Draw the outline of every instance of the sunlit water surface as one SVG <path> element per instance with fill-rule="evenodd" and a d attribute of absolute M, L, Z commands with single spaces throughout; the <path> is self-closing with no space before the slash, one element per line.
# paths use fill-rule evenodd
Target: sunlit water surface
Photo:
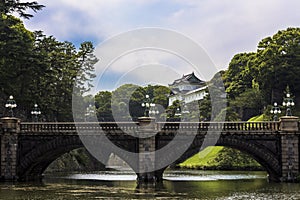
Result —
<path fill-rule="evenodd" d="M 166 172 L 164 176 L 164 182 L 156 185 L 137 185 L 135 174 L 128 170 L 120 171 L 108 171 L 88 173 L 56 174 L 46 174 L 44 180 L 40 183 L 0 183 L 0 199 L 10 200 L 11 199 L 64 199 L 68 200 L 79 199 L 173 199 L 252 199 L 258 200 L 263 199 L 300 199 L 300 184 L 268 183 L 266 172 L 246 172 L 212 171 L 190 170 L 171 170 Z"/>

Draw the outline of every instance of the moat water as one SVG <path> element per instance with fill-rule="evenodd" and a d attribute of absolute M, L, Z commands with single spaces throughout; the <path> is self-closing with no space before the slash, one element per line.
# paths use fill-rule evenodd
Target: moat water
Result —
<path fill-rule="evenodd" d="M 0 199 L 7 200 L 32 200 L 39 199 L 43 200 L 48 199 L 58 200 L 91 199 L 182 199 L 231 199 L 253 199 L 257 200 L 274 199 L 300 199 L 300 184 L 286 183 L 268 183 L 266 172 L 250 172 L 228 171 L 212 171 L 190 170 L 169 170 L 164 175 L 164 182 L 156 185 L 137 185 L 135 174 L 128 170 L 120 171 L 106 171 L 86 173 L 54 174 L 55 173 L 47 174 L 41 183 L 0 183 Z"/>

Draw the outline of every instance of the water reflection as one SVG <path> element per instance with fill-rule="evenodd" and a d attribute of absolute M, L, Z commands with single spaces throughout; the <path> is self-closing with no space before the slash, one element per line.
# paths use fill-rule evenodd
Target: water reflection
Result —
<path fill-rule="evenodd" d="M 267 178 L 267 174 L 263 172 L 256 172 L 236 171 L 213 171 L 193 170 L 170 170 L 172 171 L 167 171 L 164 175 L 164 179 L 174 181 L 209 181 L 226 180 L 257 179 L 263 179 Z"/>
<path fill-rule="evenodd" d="M 232 171 L 214 171 L 192 170 L 166 170 L 164 174 L 164 180 L 175 181 L 206 181 L 229 180 L 252 179 L 266 179 L 268 175 L 264 172 L 260 172 Z M 53 178 L 79 180 L 91 180 L 114 181 L 135 181 L 137 177 L 135 173 L 128 169 L 120 171 L 100 171 L 96 173 L 81 173 L 65 174 L 61 173 L 46 175 L 46 178 Z"/>
<path fill-rule="evenodd" d="M 178 171 L 170 171 L 165 174 L 163 183 L 157 184 L 143 184 L 137 185 L 135 178 L 135 174 L 130 172 L 104 172 L 85 174 L 47 174 L 42 183 L 0 183 L 0 199 L 10 200 L 8 199 L 76 199 L 300 199 L 300 184 L 288 184 L 268 183 L 265 172 L 228 172 L 187 170 L 183 171 Z"/>

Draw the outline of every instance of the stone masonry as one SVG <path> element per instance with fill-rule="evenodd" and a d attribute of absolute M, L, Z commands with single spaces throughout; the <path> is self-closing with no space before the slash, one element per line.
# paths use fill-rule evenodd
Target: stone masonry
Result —
<path fill-rule="evenodd" d="M 271 181 L 294 182 L 299 180 L 299 135 L 299 117 L 287 116 L 281 118 L 280 122 L 225 122 L 221 124 L 217 122 L 186 122 L 182 123 L 182 127 L 185 131 L 179 134 L 195 134 L 195 127 L 197 130 L 196 135 L 194 140 L 187 150 L 178 160 L 181 162 L 198 152 L 202 143 L 209 124 L 214 131 L 214 128 L 218 129 L 223 127 L 222 132 L 217 144 L 221 146 L 227 146 L 247 152 L 255 158 L 266 170 L 269 173 Z M 28 122 L 20 123 L 20 120 L 16 118 L 2 118 L 0 125 L 0 179 L 3 181 L 25 180 L 30 180 L 36 177 L 40 177 L 50 163 L 64 153 L 83 146 L 77 132 L 75 124 L 71 122 L 59 122 L 33 123 Z M 139 183 L 144 183 L 162 181 L 163 172 L 168 166 L 162 169 L 155 170 L 160 159 L 168 159 L 168 157 L 159 158 L 155 156 L 155 151 L 161 148 L 172 140 L 177 131 L 180 122 L 173 122 L 169 123 L 155 122 L 154 118 L 145 117 L 140 118 L 138 127 L 133 123 L 121 123 L 122 129 L 116 123 L 104 122 L 99 126 L 98 122 L 94 124 L 83 123 L 81 128 L 86 129 L 93 134 L 97 134 L 100 126 L 105 132 L 106 136 L 121 147 L 125 147 L 132 152 L 138 153 L 137 159 L 130 159 L 121 154 L 117 155 L 125 161 L 132 161 L 129 165 L 134 166 L 138 163 L 138 168 L 134 169 L 137 175 Z M 137 136 L 133 137 L 122 130 L 127 130 L 136 131 Z"/>
<path fill-rule="evenodd" d="M 299 121 L 298 117 L 290 117 L 286 116 L 281 118 L 281 152 L 282 172 L 282 176 L 281 181 L 284 182 L 296 182 L 299 175 L 299 129 L 298 125 Z"/>
<path fill-rule="evenodd" d="M 3 180 L 17 180 L 17 165 L 18 159 L 17 161 L 18 153 L 18 134 L 20 131 L 20 123 L 19 119 L 15 118 L 2 118 L 1 120 L 2 124 L 1 141 L 1 176 L 0 178 Z"/>

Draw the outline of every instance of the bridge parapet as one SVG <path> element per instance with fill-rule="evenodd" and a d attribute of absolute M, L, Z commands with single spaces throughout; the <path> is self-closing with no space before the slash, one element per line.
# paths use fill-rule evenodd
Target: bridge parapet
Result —
<path fill-rule="evenodd" d="M 219 145 L 230 146 L 248 152 L 268 167 L 267 169 L 275 180 L 288 181 L 294 181 L 299 175 L 299 146 L 300 142 L 299 129 L 299 119 L 295 117 L 284 117 L 278 122 L 163 122 L 154 122 L 149 125 L 144 126 L 139 122 L 82 122 L 78 123 L 70 122 L 40 122 L 36 123 L 28 122 L 24 122 L 20 123 L 18 119 L 4 119 L 0 122 L 1 150 L 1 156 L 0 179 L 5 180 L 12 180 L 17 178 L 26 176 L 31 173 L 41 174 L 49 159 L 56 157 L 49 150 L 56 149 L 58 154 L 83 145 L 78 135 L 79 130 L 89 134 L 104 134 L 117 145 L 122 148 L 128 149 L 133 152 L 145 153 L 138 158 L 141 164 L 147 164 L 150 159 L 150 165 L 139 165 L 140 172 L 144 172 L 146 168 L 153 168 L 157 158 L 149 154 L 169 143 L 175 134 L 189 135 L 191 134 L 195 135 L 195 139 L 191 147 L 190 152 L 194 153 L 199 150 L 203 142 L 204 135 L 211 131 L 213 134 L 220 131 Z M 138 173 L 141 180 L 156 180 L 162 178 L 163 170 L 153 173 Z M 152 137 L 139 137 L 144 135 L 149 135 Z M 44 155 L 49 152 L 50 156 Z"/>
<path fill-rule="evenodd" d="M 289 133 L 294 133 L 299 131 L 299 118 L 294 116 L 285 116 L 280 118 L 280 130 L 281 128 L 282 132 Z"/>
<path fill-rule="evenodd" d="M 47 123 L 39 122 L 35 123 L 27 122 L 22 122 L 20 126 L 21 132 L 22 133 L 46 133 L 65 132 L 76 132 L 76 128 L 74 123 L 63 122 L 57 123 L 53 122 L 45 122 Z"/>
<path fill-rule="evenodd" d="M 165 123 L 157 123 L 157 129 L 160 130 L 173 130 L 177 129 L 186 130 L 210 131 L 215 131 L 217 130 L 227 132 L 225 131 L 242 132 L 246 132 L 246 131 L 255 133 L 256 135 L 258 131 L 265 132 L 275 132 L 280 131 L 280 122 L 182 122 L 178 123 L 170 122 L 172 123 L 169 122 Z"/>
<path fill-rule="evenodd" d="M 230 132 L 234 133 L 239 132 L 251 133 L 252 132 L 256 134 L 260 132 L 273 132 L 275 133 L 281 130 L 282 126 L 279 122 L 158 122 L 154 124 L 154 130 L 159 131 L 165 131 L 169 130 L 171 131 L 180 129 L 181 130 L 215 131 Z M 28 122 L 22 122 L 20 126 L 21 133 L 26 134 L 45 133 L 77 134 L 77 130 L 90 131 L 98 131 L 102 130 L 107 131 L 115 130 L 132 131 L 139 131 L 142 127 L 138 126 L 138 123 L 130 122 L 82 122 L 78 123 L 70 122 L 40 122 L 36 123 Z"/>
<path fill-rule="evenodd" d="M 95 132 L 102 130 L 134 130 L 138 129 L 138 128 L 137 124 L 133 123 L 121 122 L 116 123 L 104 122 L 98 123 L 100 122 L 83 122 L 79 123 L 67 122 L 42 122 L 36 123 L 28 122 L 25 122 L 21 123 L 21 133 L 26 134 L 30 134 L 51 133 L 53 134 L 58 133 L 73 134 L 77 134 L 77 131 L 97 131 Z"/>

